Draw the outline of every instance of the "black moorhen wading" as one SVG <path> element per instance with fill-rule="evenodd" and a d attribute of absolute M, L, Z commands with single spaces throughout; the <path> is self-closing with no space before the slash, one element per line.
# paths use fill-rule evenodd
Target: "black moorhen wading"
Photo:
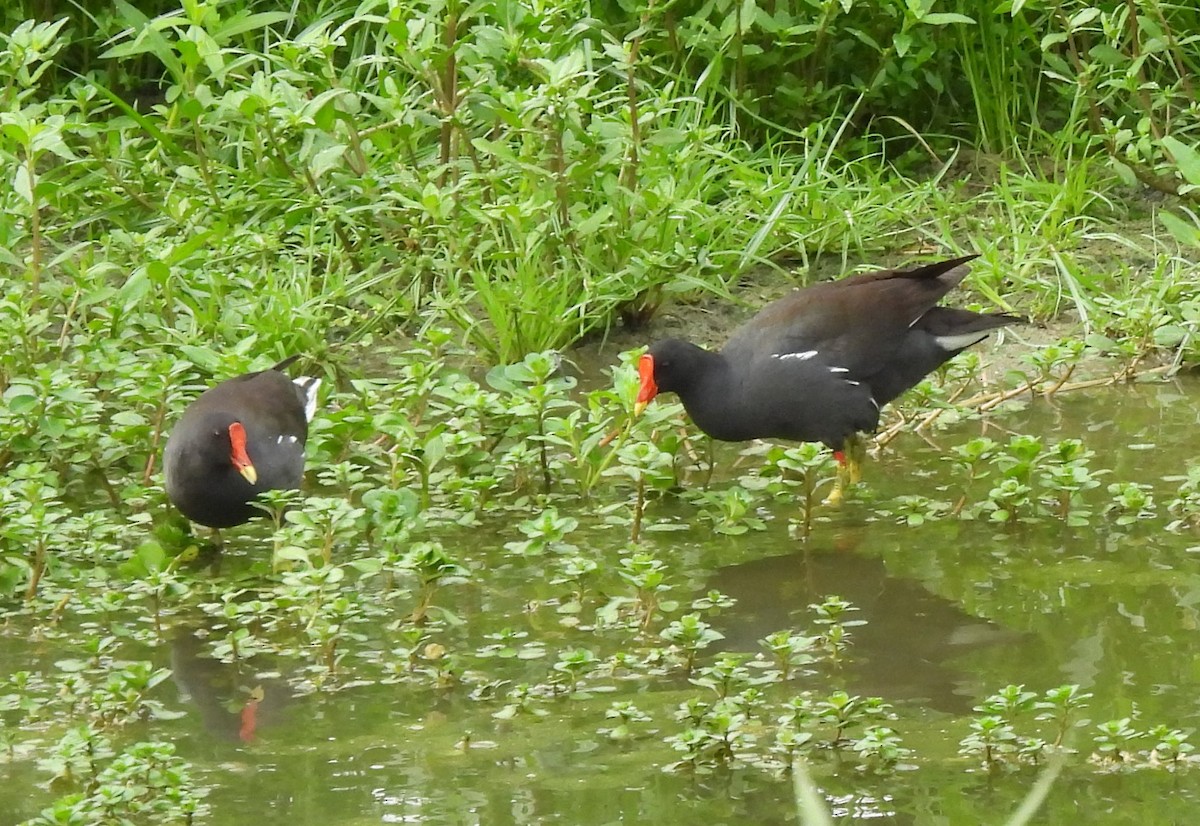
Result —
<path fill-rule="evenodd" d="M 839 502 L 846 483 L 858 482 L 865 447 L 857 433 L 875 431 L 882 407 L 960 351 L 985 339 L 992 330 L 1023 320 L 1009 314 L 984 314 L 936 305 L 966 276 L 971 255 L 903 270 L 882 270 L 806 287 L 770 304 L 735 332 L 720 352 L 712 352 L 680 339 L 657 341 L 639 361 L 641 384 L 636 410 L 638 414 L 658 392 L 676 392 L 697 427 L 716 440 L 733 441 L 767 438 L 823 442 L 834 450 L 840 466 L 837 482 L 827 501 Z"/>
<path fill-rule="evenodd" d="M 188 407 L 170 435 L 164 451 L 165 486 L 169 498 L 186 517 L 202 525 L 218 529 L 242 524 L 261 512 L 250 503 L 261 491 L 299 488 L 303 477 L 307 426 L 314 413 L 320 379 L 303 377 L 292 380 L 281 371 L 298 358 L 293 356 L 266 370 L 242 375 L 223 382 L 205 391 Z"/>

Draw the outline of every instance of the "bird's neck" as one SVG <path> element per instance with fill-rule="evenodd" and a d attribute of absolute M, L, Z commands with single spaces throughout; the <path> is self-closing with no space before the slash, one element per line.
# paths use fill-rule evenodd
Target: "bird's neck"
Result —
<path fill-rule="evenodd" d="M 726 441 L 739 441 L 749 438 L 739 432 L 734 413 L 738 406 L 740 378 L 727 360 L 718 353 L 705 351 L 701 369 L 694 372 L 694 380 L 677 392 L 695 425 L 715 439 Z"/>

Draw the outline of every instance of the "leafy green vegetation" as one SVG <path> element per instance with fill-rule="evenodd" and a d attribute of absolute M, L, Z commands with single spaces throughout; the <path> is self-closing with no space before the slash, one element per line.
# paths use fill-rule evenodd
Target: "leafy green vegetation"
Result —
<path fill-rule="evenodd" d="M 72 19 L 19 22 L 5 35 L 2 154 L 13 165 L 0 243 L 10 274 L 30 289 L 11 309 L 38 332 L 38 308 L 65 320 L 62 344 L 110 312 L 119 328 L 149 326 L 151 347 L 206 341 L 315 355 L 440 316 L 484 359 L 507 363 L 625 321 L 639 324 L 680 291 L 727 291 L 742 274 L 763 264 L 831 252 L 860 259 L 919 244 L 984 253 L 975 287 L 990 301 L 1049 319 L 1071 308 L 1095 334 L 1195 355 L 1196 294 L 1190 265 L 1155 236 L 1114 238 L 1113 223 L 1145 211 L 1121 189 L 1140 180 L 1188 199 L 1197 181 L 1190 96 L 1196 11 L 1152 2 L 1107 5 L 1014 3 L 1011 10 L 933 9 L 934 3 L 713 4 L 690 13 L 651 4 L 633 13 L 573 2 L 544 7 L 379 1 L 296 13 L 193 1 L 149 17 L 129 4 L 77 9 Z M 1200 228 L 1186 205 L 1160 212 L 1162 229 L 1194 249 Z M 1158 296 L 1136 289 L 1126 271 L 1155 270 Z M 137 312 L 150 295 L 161 307 L 152 326 Z M 1127 246 L 1131 266 L 1112 268 L 1110 248 Z M 5 366 L 6 376 L 28 373 L 29 359 Z"/>
<path fill-rule="evenodd" d="M 45 4 L 9 4 L 0 14 L 0 395 L 0 757 L 12 777 L 0 805 L 28 823 L 234 823 L 254 816 L 222 796 L 236 771 L 193 739 L 210 728 L 252 754 L 278 720 L 356 753 L 379 748 L 331 698 L 374 713 L 403 694 L 405 732 L 386 719 L 387 741 L 416 740 L 431 774 L 477 776 L 510 790 L 495 766 L 533 764 L 528 748 L 564 749 L 571 781 L 612 771 L 626 790 L 661 768 L 672 807 L 716 777 L 771 784 L 801 765 L 804 783 L 877 804 L 912 793 L 908 770 L 920 766 L 941 813 L 968 823 L 996 810 L 962 790 L 975 770 L 1010 776 L 1014 811 L 1044 762 L 1089 789 L 1096 773 L 1186 770 L 1194 761 L 1194 676 L 1177 652 L 1193 612 L 1200 473 L 1180 434 L 1194 433 L 1195 388 L 1184 389 L 1116 448 L 1098 438 L 1109 417 L 1067 430 L 1051 419 L 1010 419 L 1093 390 L 1097 409 L 1116 404 L 1103 388 L 1185 372 L 1200 363 L 1197 75 L 1200 9 L 1150 0 L 978 3 L 868 0 L 493 3 L 450 0 L 272 4 L 81 2 L 45 18 Z M 718 303 L 732 314 L 798 282 L 920 254 L 978 250 L 966 300 L 1031 317 L 1002 369 L 983 351 L 964 354 L 888 411 L 875 443 L 883 457 L 844 512 L 819 506 L 835 473 L 830 457 L 815 445 L 749 445 L 730 461 L 689 428 L 678 405 L 658 403 L 634 423 L 632 351 L 666 310 L 687 322 Z M 166 432 L 201 387 L 294 353 L 332 381 L 308 440 L 308 489 L 263 497 L 267 514 L 218 559 L 166 505 L 159 464 Z M 772 626 L 736 636 L 738 621 L 773 600 L 725 594 L 724 567 L 853 545 L 859 532 L 876 538 L 854 553 L 935 588 L 964 612 L 1031 633 L 1050 648 L 1020 666 L 982 649 L 967 712 L 892 696 L 904 668 L 880 685 L 861 678 L 871 629 L 892 622 L 837 586 L 778 598 L 791 608 Z M 582 369 L 601 341 L 604 372 Z M 917 435 L 945 443 L 923 455 Z"/>

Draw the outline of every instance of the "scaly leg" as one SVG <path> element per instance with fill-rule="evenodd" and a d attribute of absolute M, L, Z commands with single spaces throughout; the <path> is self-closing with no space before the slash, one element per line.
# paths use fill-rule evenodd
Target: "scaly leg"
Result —
<path fill-rule="evenodd" d="M 862 464 L 866 457 L 866 442 L 859 434 L 853 433 L 846 441 L 844 448 L 846 455 L 846 464 L 849 484 L 858 484 L 862 478 Z"/>
<path fill-rule="evenodd" d="M 825 505 L 835 506 L 839 505 L 844 501 L 846 488 L 861 482 L 861 466 L 866 454 L 866 446 L 861 437 L 856 433 L 848 437 L 841 450 L 834 451 L 834 456 L 838 463 L 838 467 L 833 488 L 824 501 Z"/>
<path fill-rule="evenodd" d="M 841 504 L 844 499 L 844 492 L 847 485 L 847 460 L 844 451 L 840 450 L 835 450 L 834 455 L 838 465 L 833 487 L 822 504 L 829 506 L 837 506 Z"/>

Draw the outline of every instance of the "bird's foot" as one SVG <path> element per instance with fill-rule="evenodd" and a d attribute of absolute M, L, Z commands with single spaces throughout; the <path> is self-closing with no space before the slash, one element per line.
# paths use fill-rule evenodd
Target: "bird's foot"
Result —
<path fill-rule="evenodd" d="M 845 464 L 839 465 L 832 489 L 823 502 L 824 505 L 835 507 L 841 505 L 844 500 L 846 488 L 851 484 Z"/>

